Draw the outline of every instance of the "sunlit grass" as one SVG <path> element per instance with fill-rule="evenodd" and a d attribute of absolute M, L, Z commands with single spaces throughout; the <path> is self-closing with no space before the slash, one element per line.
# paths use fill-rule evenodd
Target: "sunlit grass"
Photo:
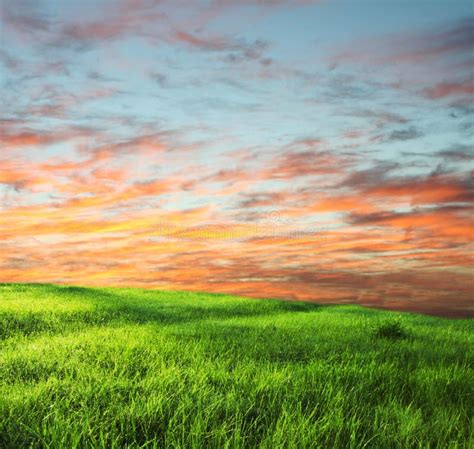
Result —
<path fill-rule="evenodd" d="M 268 300 L 253 300 L 221 295 L 127 289 L 96 289 L 42 285 L 24 285 L 0 284 L 0 448 L 42 447 L 49 448 L 244 448 L 472 448 L 474 321 L 453 320 L 367 309 L 356 306 L 324 306 Z M 388 332 L 388 338 L 375 337 L 374 328 Z M 391 338 L 401 329 L 409 338 Z"/>

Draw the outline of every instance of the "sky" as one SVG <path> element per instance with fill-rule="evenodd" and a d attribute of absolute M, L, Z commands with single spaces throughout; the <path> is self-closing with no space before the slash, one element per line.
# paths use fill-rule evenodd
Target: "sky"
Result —
<path fill-rule="evenodd" d="M 330 303 L 350 303 L 455 316 L 473 316 L 474 82 L 474 3 L 470 0 L 99 0 L 66 1 L 62 0 L 1 0 L 0 49 L 0 282 L 40 282 L 205 291 Z"/>

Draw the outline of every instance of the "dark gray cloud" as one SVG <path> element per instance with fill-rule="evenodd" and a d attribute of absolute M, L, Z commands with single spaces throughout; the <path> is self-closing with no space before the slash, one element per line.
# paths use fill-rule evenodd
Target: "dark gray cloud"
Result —
<path fill-rule="evenodd" d="M 150 74 L 150 78 L 157 84 L 162 88 L 169 88 L 170 86 L 168 77 L 162 73 L 158 72 L 154 72 Z"/>
<path fill-rule="evenodd" d="M 51 29 L 54 22 L 52 21 L 51 17 L 44 13 L 45 9 L 41 4 L 41 1 L 23 0 L 17 0 L 13 1 L 6 1 L 2 2 L 2 19 L 5 24 L 21 34 L 30 34 L 33 32 L 49 32 Z"/>
<path fill-rule="evenodd" d="M 442 157 L 450 161 L 457 162 L 470 161 L 474 161 L 474 147 L 466 145 L 459 144 L 451 146 L 447 149 L 436 152 L 434 156 Z"/>
<path fill-rule="evenodd" d="M 353 171 L 343 182 L 339 184 L 339 187 L 359 188 L 365 188 L 379 185 L 386 181 L 388 174 L 401 167 L 401 165 L 397 162 L 381 162 L 368 169 Z"/>
<path fill-rule="evenodd" d="M 473 207 L 469 205 L 444 205 L 435 207 L 417 208 L 410 210 L 412 211 L 404 212 L 385 211 L 370 213 L 351 213 L 346 216 L 346 221 L 353 225 L 385 225 L 396 220 L 408 218 L 421 217 L 429 215 L 435 216 L 439 214 L 440 218 L 444 216 L 445 213 L 450 212 L 472 212 Z"/>
<path fill-rule="evenodd" d="M 421 131 L 414 127 L 410 127 L 408 128 L 395 130 L 391 132 L 387 139 L 387 141 L 404 141 L 416 139 L 423 136 L 423 134 Z"/>

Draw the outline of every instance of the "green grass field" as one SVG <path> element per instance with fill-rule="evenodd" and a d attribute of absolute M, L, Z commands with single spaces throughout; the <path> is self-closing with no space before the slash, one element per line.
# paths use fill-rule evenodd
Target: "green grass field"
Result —
<path fill-rule="evenodd" d="M 0 448 L 19 448 L 251 448 L 469 448 L 473 447 L 474 320 L 452 320 L 349 306 L 328 306 L 271 300 L 255 300 L 223 295 L 112 288 L 97 289 L 48 285 L 0 284 Z"/>

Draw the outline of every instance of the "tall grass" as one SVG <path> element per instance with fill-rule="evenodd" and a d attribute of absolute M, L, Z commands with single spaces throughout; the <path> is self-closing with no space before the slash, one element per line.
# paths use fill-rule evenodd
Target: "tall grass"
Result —
<path fill-rule="evenodd" d="M 251 300 L 231 296 L 132 289 L 96 289 L 42 285 L 0 284 L 0 447 L 5 448 L 269 448 L 473 448 L 473 360 L 474 326 L 471 320 L 453 320 L 360 308 L 356 306 L 324 306 L 268 300 Z M 374 338 L 374 329 L 383 329 L 389 323 L 399 323 L 389 333 L 402 329 L 410 338 Z"/>

